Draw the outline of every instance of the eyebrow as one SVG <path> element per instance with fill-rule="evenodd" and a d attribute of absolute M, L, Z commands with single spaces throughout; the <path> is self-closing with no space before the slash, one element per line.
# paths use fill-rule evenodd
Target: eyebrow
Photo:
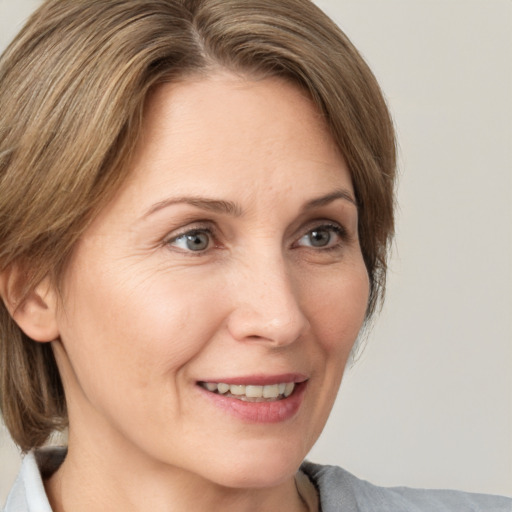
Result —
<path fill-rule="evenodd" d="M 324 206 L 338 199 L 342 199 L 347 201 L 353 204 L 357 208 L 358 206 L 356 201 L 352 194 L 349 190 L 345 189 L 338 189 L 333 192 L 324 196 L 314 199 L 305 204 L 305 206 L 301 209 L 304 211 L 312 208 Z"/>
<path fill-rule="evenodd" d="M 207 211 L 218 213 L 231 215 L 237 217 L 242 216 L 242 210 L 239 205 L 231 201 L 212 199 L 193 196 L 182 196 L 184 197 L 173 198 L 164 200 L 153 205 L 143 216 L 143 218 L 147 217 L 160 210 L 176 204 L 188 204 Z"/>
<path fill-rule="evenodd" d="M 216 213 L 225 214 L 236 217 L 242 216 L 243 211 L 240 205 L 231 201 L 222 200 L 193 196 L 184 196 L 182 197 L 172 198 L 161 201 L 153 205 L 144 213 L 142 218 L 145 218 L 167 207 L 178 204 L 186 204 L 208 211 Z M 313 208 L 324 206 L 338 199 L 342 199 L 351 203 L 357 207 L 356 201 L 348 190 L 344 189 L 338 189 L 333 192 L 310 201 L 303 206 L 302 211 L 306 211 Z"/>

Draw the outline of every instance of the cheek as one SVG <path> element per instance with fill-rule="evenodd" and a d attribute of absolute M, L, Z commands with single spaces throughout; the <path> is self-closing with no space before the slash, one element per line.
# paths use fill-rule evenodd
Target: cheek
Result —
<path fill-rule="evenodd" d="M 332 273 L 316 286 L 308 285 L 308 316 L 322 348 L 331 355 L 338 354 L 342 356 L 348 355 L 358 335 L 364 321 L 369 297 L 369 278 L 363 263 L 338 273 Z"/>
<path fill-rule="evenodd" d="M 116 383 L 119 388 L 129 382 L 131 387 L 145 387 L 165 377 L 169 383 L 169 373 L 177 370 L 195 356 L 217 328 L 214 306 L 208 298 L 212 296 L 208 286 L 190 286 L 190 281 L 162 272 L 151 275 L 142 271 L 131 272 L 119 265 L 116 272 L 91 272 L 77 273 L 81 280 L 70 283 L 67 295 L 70 299 L 66 303 L 61 322 L 61 336 L 74 369 L 83 384 L 94 374 L 94 380 L 89 385 L 99 389 L 106 384 Z"/>

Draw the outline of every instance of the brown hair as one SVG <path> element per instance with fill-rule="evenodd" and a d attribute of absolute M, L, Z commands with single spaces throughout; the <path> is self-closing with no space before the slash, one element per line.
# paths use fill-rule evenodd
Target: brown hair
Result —
<path fill-rule="evenodd" d="M 367 318 L 374 312 L 384 290 L 387 250 L 393 231 L 393 195 L 395 164 L 395 144 L 392 123 L 376 79 L 349 40 L 327 16 L 308 0 L 46 0 L 3 54 L 0 66 L 0 272 L 14 266 L 22 270 L 19 291 L 20 302 L 47 275 L 57 280 L 78 238 L 101 207 L 105 205 L 126 176 L 127 164 L 139 135 L 145 98 L 156 84 L 217 68 L 258 76 L 283 76 L 307 90 L 326 120 L 349 166 L 359 207 L 359 231 L 362 253 L 371 280 Z M 67 418 L 64 393 L 50 343 L 34 343 L 18 328 L 4 305 L 0 303 L 0 403 L 5 422 L 13 438 L 24 451 L 42 445 L 53 430 L 66 426 Z"/>

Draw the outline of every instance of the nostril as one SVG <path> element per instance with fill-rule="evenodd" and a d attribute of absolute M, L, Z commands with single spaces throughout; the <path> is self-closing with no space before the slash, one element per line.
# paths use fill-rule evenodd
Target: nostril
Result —
<path fill-rule="evenodd" d="M 291 315 L 289 311 L 272 310 L 271 312 L 267 311 L 263 308 L 257 309 L 246 307 L 238 307 L 228 318 L 228 329 L 232 337 L 239 341 L 266 342 L 276 345 L 287 345 L 293 343 L 302 337 L 305 331 L 308 329 L 309 323 L 306 317 L 298 307 L 294 305 L 295 311 Z"/>

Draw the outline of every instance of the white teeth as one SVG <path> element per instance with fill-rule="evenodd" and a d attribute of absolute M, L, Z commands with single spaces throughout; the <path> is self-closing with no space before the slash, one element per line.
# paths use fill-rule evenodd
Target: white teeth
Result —
<path fill-rule="evenodd" d="M 277 398 L 279 394 L 279 386 L 280 385 L 277 384 L 273 385 L 267 385 L 263 387 L 263 397 L 266 398 Z"/>
<path fill-rule="evenodd" d="M 220 383 L 217 385 L 219 393 L 223 394 L 229 391 L 230 387 L 228 384 L 222 383 Z"/>
<path fill-rule="evenodd" d="M 263 386 L 249 385 L 245 387 L 247 388 L 245 393 L 247 397 L 254 398 L 259 398 L 263 396 Z"/>
<path fill-rule="evenodd" d="M 295 383 L 292 382 L 275 384 L 262 386 L 258 385 L 237 385 L 233 384 L 205 382 L 203 383 L 203 387 L 212 392 L 217 392 L 220 394 L 229 394 L 240 399 L 254 399 L 251 401 L 261 401 L 261 399 L 276 399 L 280 397 L 289 397 L 292 393 L 295 387 Z"/>
<path fill-rule="evenodd" d="M 244 385 L 231 385 L 230 388 L 230 393 L 234 395 L 245 395 L 246 391 L 246 386 Z"/>

